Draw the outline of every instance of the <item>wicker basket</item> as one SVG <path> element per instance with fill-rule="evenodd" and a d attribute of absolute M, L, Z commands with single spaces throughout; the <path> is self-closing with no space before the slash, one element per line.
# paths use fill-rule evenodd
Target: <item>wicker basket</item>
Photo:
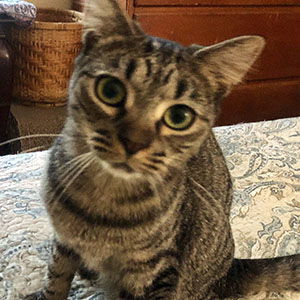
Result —
<path fill-rule="evenodd" d="M 9 30 L 8 39 L 13 50 L 14 77 L 13 82 L 14 86 L 13 91 L 13 95 L 16 100 L 29 105 L 42 105 L 61 106 L 66 104 L 68 84 L 73 67 L 73 62 L 79 51 L 81 46 L 81 33 L 82 29 L 81 20 L 81 13 L 69 10 L 47 9 L 39 9 L 36 20 L 30 28 L 23 28 L 16 26 L 11 26 Z"/>

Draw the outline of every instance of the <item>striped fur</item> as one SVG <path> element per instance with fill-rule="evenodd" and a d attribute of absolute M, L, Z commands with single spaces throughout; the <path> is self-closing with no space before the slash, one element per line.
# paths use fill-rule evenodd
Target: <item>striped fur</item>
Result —
<path fill-rule="evenodd" d="M 32 299 L 62 300 L 67 298 L 70 285 L 76 270 L 85 278 L 99 280 L 99 284 L 106 291 L 108 299 L 147 300 L 217 299 L 270 289 L 299 289 L 299 256 L 280 262 L 270 260 L 262 272 L 249 261 L 244 262 L 233 260 L 234 247 L 229 220 L 232 192 L 231 180 L 221 151 L 211 130 L 218 113 L 221 99 L 240 81 L 263 47 L 263 39 L 259 37 L 242 37 L 209 47 L 196 46 L 184 47 L 176 43 L 145 35 L 136 23 L 129 19 L 113 0 L 94 1 L 87 6 L 82 51 L 77 59 L 74 73 L 70 85 L 68 116 L 61 138 L 57 139 L 51 150 L 42 191 L 44 201 L 55 232 L 53 259 L 49 266 L 47 285 L 43 291 L 26 297 Z M 112 76 L 121 81 L 126 91 L 120 107 L 107 105 L 98 98 L 95 84 L 100 76 Z M 166 125 L 164 117 L 167 110 L 177 104 L 189 107 L 194 113 L 193 122 L 184 130 L 175 130 Z M 274 287 L 268 280 L 275 269 L 279 278 Z M 240 282 L 239 278 L 247 278 L 247 282 Z M 292 270 L 286 275 L 289 266 Z"/>

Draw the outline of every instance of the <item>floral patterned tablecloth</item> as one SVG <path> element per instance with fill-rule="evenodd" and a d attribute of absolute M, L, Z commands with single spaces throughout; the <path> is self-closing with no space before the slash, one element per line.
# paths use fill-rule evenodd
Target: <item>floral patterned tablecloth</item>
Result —
<path fill-rule="evenodd" d="M 222 148 L 234 181 L 234 201 L 231 215 L 231 219 L 236 246 L 236 257 L 245 258 L 262 258 L 300 253 L 300 118 L 291 118 L 265 122 L 244 124 L 226 127 L 214 128 L 217 138 Z M 39 197 L 39 185 L 45 160 L 48 152 L 34 153 L 0 157 L 0 300 L 11 300 L 20 299 L 22 294 L 34 291 L 42 286 L 50 249 L 51 231 L 45 211 Z M 103 299 L 103 294 L 76 277 L 69 299 Z M 300 295 L 285 295 L 283 299 L 300 299 Z M 263 299 L 264 296 L 258 296 L 254 299 Z M 273 297 L 278 298 L 278 294 Z"/>

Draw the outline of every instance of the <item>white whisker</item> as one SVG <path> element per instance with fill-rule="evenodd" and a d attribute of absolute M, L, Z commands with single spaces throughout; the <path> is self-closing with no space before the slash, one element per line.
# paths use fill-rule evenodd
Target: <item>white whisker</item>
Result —
<path fill-rule="evenodd" d="M 61 197 L 62 197 L 65 192 L 78 177 L 91 163 L 95 158 L 93 157 L 88 157 L 87 161 L 86 159 L 84 165 L 80 165 L 82 166 L 72 178 L 67 184 L 64 188 L 60 194 L 57 198 L 57 201 L 59 201 Z"/>
<path fill-rule="evenodd" d="M 92 153 L 88 152 L 74 158 L 66 163 L 66 164 L 71 165 L 58 177 L 62 178 L 55 190 L 53 192 L 53 199 L 60 187 L 64 185 L 74 174 L 74 173 L 88 161 Z M 59 169 L 59 171 L 65 167 L 67 165 L 65 165 Z"/>
<path fill-rule="evenodd" d="M 70 165 L 75 164 L 80 161 L 84 158 L 91 155 L 91 154 L 92 153 L 89 152 L 85 153 L 75 157 L 72 159 L 68 161 L 58 169 L 59 172 L 63 169 L 69 166 Z M 67 172 L 74 167 L 74 165 L 72 166 L 68 169 L 66 170 Z M 65 173 L 63 173 L 62 176 L 63 177 L 67 174 Z"/>
<path fill-rule="evenodd" d="M 85 155 L 77 157 L 77 160 L 73 161 L 72 165 L 59 176 L 63 180 L 60 182 L 60 186 L 67 182 L 69 178 L 73 176 L 74 173 L 76 173 L 76 171 L 90 159 L 91 153 L 88 153 Z"/>
<path fill-rule="evenodd" d="M 13 142 L 25 139 L 33 138 L 44 137 L 55 137 L 62 136 L 62 134 L 34 134 L 32 135 L 28 135 L 12 139 L 8 140 L 4 142 L 0 143 L 0 147 L 10 143 L 14 143 Z"/>
<path fill-rule="evenodd" d="M 193 183 L 198 187 L 204 191 L 213 201 L 216 201 L 213 195 L 203 186 L 197 182 L 192 178 L 189 178 L 191 181 Z M 195 191 L 197 195 L 199 194 Z"/>
<path fill-rule="evenodd" d="M 64 172 L 61 177 L 62 179 L 63 180 L 59 183 L 62 185 L 64 185 L 66 181 L 68 181 L 69 178 L 73 176 L 73 175 L 78 169 L 79 168 L 86 163 L 89 159 L 89 155 L 87 156 L 83 156 L 76 160 L 72 166 L 66 170 Z"/>
<path fill-rule="evenodd" d="M 45 150 L 45 146 L 39 146 L 35 147 L 28 149 L 25 150 L 20 152 L 22 154 L 32 152 L 41 150 Z"/>

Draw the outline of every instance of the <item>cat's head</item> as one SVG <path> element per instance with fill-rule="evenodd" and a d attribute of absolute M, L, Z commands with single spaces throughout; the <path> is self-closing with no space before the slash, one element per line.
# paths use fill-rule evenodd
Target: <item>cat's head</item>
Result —
<path fill-rule="evenodd" d="M 145 35 L 138 25 L 127 16 L 119 7 L 115 0 L 91 0 L 86 9 L 84 21 L 83 48 L 76 62 L 76 68 L 71 82 L 69 106 L 69 119 L 84 138 L 85 145 L 111 169 L 122 172 L 136 172 L 142 174 L 166 173 L 170 167 L 178 168 L 199 151 L 200 147 L 214 123 L 219 110 L 221 99 L 228 94 L 232 87 L 240 81 L 260 53 L 264 45 L 263 38 L 256 36 L 246 36 L 237 38 L 215 45 L 207 47 L 196 46 L 184 47 L 179 44 Z"/>

